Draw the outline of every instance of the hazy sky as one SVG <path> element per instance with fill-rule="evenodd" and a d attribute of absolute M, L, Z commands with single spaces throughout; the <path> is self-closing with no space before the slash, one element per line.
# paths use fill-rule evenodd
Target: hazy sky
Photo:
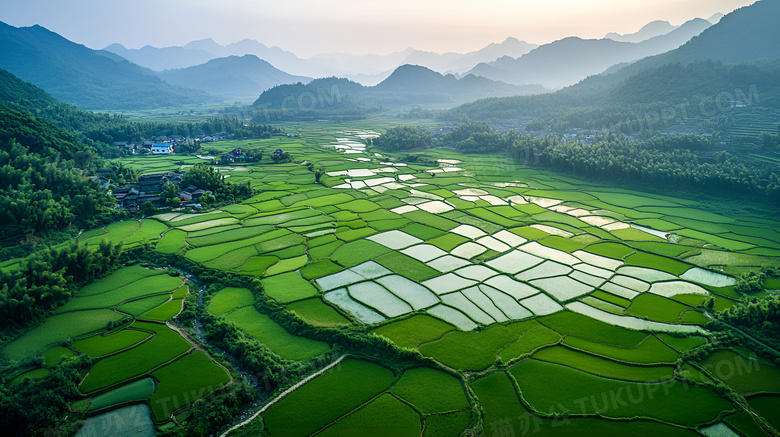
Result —
<path fill-rule="evenodd" d="M 182 45 L 192 40 L 211 38 L 223 45 L 249 37 L 270 46 L 275 45 L 305 57 L 318 53 L 387 53 L 411 47 L 439 52 L 450 51 L 465 52 L 478 49 L 492 42 L 500 42 L 511 36 L 534 43 L 545 43 L 568 36 L 599 39 L 609 32 L 631 33 L 652 20 L 667 20 L 676 25 L 696 17 L 707 18 L 718 12 L 728 13 L 756 0 L 382 0 L 130 0 L 1 0 L 0 5 L 0 20 L 17 27 L 39 24 L 72 40 L 92 48 L 102 48 L 116 41 L 128 47 Z"/>

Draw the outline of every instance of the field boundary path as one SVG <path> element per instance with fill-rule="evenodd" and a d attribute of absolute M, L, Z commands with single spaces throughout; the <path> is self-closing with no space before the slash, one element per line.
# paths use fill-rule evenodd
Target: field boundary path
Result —
<path fill-rule="evenodd" d="M 745 337 L 759 345 L 760 345 L 774 352 L 780 356 L 780 352 L 771 346 L 766 344 L 759 340 L 742 330 L 732 325 L 726 323 L 721 320 L 717 320 L 718 322 L 735 331 L 741 334 Z M 707 316 L 713 319 L 708 313 Z"/>
<path fill-rule="evenodd" d="M 259 410 L 247 419 L 233 426 L 219 436 L 224 437 L 231 432 L 249 423 L 275 403 L 282 399 L 292 392 L 296 390 L 306 383 L 339 364 L 343 359 L 347 357 L 346 353 L 332 363 L 297 383 L 270 401 Z"/>

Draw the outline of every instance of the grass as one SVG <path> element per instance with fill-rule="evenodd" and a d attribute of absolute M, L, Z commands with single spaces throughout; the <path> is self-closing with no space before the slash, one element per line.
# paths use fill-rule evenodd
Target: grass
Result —
<path fill-rule="evenodd" d="M 659 333 L 655 335 L 662 341 L 677 351 L 682 352 L 688 351 L 707 343 L 707 339 L 699 336 L 679 337 L 675 337 L 667 334 Z"/>
<path fill-rule="evenodd" d="M 434 228 L 418 223 L 413 223 L 401 229 L 402 231 L 413 236 L 418 238 L 424 241 L 430 240 L 440 236 L 445 235 L 445 232 L 439 229 Z"/>
<path fill-rule="evenodd" d="M 300 275 L 307 280 L 312 280 L 338 272 L 342 270 L 342 267 L 326 259 L 325 260 L 314 262 L 307 265 L 300 270 Z"/>
<path fill-rule="evenodd" d="M 265 293 L 271 298 L 283 303 L 287 303 L 312 297 L 317 295 L 317 289 L 313 286 L 297 272 L 290 272 L 282 274 L 262 279 L 262 282 Z"/>
<path fill-rule="evenodd" d="M 182 309 L 183 301 L 182 299 L 173 299 L 141 315 L 139 318 L 146 320 L 158 321 L 163 322 L 169 320 L 180 313 Z"/>
<path fill-rule="evenodd" d="M 167 421 L 174 409 L 188 406 L 226 384 L 230 381 L 230 376 L 226 370 L 214 362 L 203 351 L 195 351 L 156 371 L 152 375 L 158 382 L 156 390 L 150 398 L 150 403 L 155 422 Z"/>
<path fill-rule="evenodd" d="M 336 249 L 330 257 L 331 260 L 345 267 L 351 267 L 366 261 L 375 259 L 392 251 L 388 248 L 369 240 L 360 240 L 345 244 Z"/>
<path fill-rule="evenodd" d="M 44 368 L 39 368 L 23 373 L 19 375 L 14 378 L 8 383 L 10 387 L 16 387 L 22 383 L 26 379 L 33 381 L 41 380 L 47 377 L 51 374 L 51 370 Z"/>
<path fill-rule="evenodd" d="M 780 397 L 776 396 L 757 396 L 749 398 L 748 402 L 751 408 L 765 419 L 776 429 L 780 429 L 780 418 L 777 413 L 780 409 Z"/>
<path fill-rule="evenodd" d="M 625 347 L 634 347 L 647 336 L 640 331 L 634 331 L 611 325 L 580 314 L 573 313 L 569 311 L 563 311 L 558 313 L 554 314 L 538 319 L 539 322 L 563 335 L 569 335 L 587 339 L 593 341 Z"/>
<path fill-rule="evenodd" d="M 266 270 L 265 275 L 270 276 L 293 271 L 298 269 L 306 265 L 309 260 L 307 255 L 303 255 L 293 258 L 280 260 L 276 263 L 272 265 Z"/>
<path fill-rule="evenodd" d="M 750 436 L 763 436 L 768 437 L 769 435 L 755 421 L 752 414 L 747 412 L 742 412 L 727 416 L 724 420 L 728 424 L 743 435 Z"/>
<path fill-rule="evenodd" d="M 393 341 L 397 346 L 415 349 L 422 343 L 432 341 L 440 338 L 445 334 L 456 329 L 454 326 L 435 318 L 425 315 L 416 315 L 406 319 L 393 322 L 382 326 L 372 330 L 373 333 L 383 336 Z"/>
<path fill-rule="evenodd" d="M 267 410 L 262 417 L 268 435 L 279 437 L 288 437 L 309 435 L 366 402 L 390 387 L 394 379 L 393 373 L 380 365 L 354 359 L 345 359 L 334 369 L 319 376 L 282 399 Z"/>
<path fill-rule="evenodd" d="M 156 367 L 169 361 L 191 348 L 191 344 L 184 340 L 179 334 L 163 325 L 148 323 L 135 322 L 132 326 L 142 329 L 146 329 L 155 332 L 155 336 L 148 341 L 136 347 L 98 361 L 91 369 L 88 375 L 82 382 L 79 388 L 84 393 L 88 393 L 114 385 L 135 377 L 143 375 Z"/>
<path fill-rule="evenodd" d="M 147 269 L 138 265 L 126 267 L 117 270 L 110 275 L 91 284 L 87 285 L 79 290 L 76 295 L 80 297 L 90 296 L 103 293 L 118 288 L 147 277 L 165 274 L 166 271 Z"/>
<path fill-rule="evenodd" d="M 196 247 L 208 246 L 218 244 L 240 240 L 251 238 L 261 235 L 273 229 L 273 226 L 264 226 L 247 227 L 242 227 L 213 234 L 197 237 L 193 237 L 186 239 L 190 244 Z"/>
<path fill-rule="evenodd" d="M 469 402 L 466 397 L 462 383 L 452 375 L 427 367 L 416 367 L 406 371 L 390 392 L 416 406 L 426 415 L 430 414 L 447 412 L 465 409 L 469 407 Z"/>
<path fill-rule="evenodd" d="M 64 347 L 56 346 L 46 350 L 43 354 L 43 365 L 47 367 L 54 367 L 58 365 L 61 361 L 74 355 L 70 349 Z"/>
<path fill-rule="evenodd" d="M 456 247 L 470 240 L 468 238 L 455 234 L 449 233 L 427 241 L 427 243 L 435 246 L 447 252 L 449 252 Z"/>
<path fill-rule="evenodd" d="M 575 337 L 569 337 L 565 338 L 563 344 L 569 347 L 597 355 L 620 361 L 631 363 L 646 364 L 671 364 L 675 362 L 680 354 L 667 346 L 655 336 L 647 336 L 638 346 L 631 348 L 619 347 L 591 341 Z"/>
<path fill-rule="evenodd" d="M 689 307 L 669 299 L 649 293 L 643 293 L 635 298 L 626 311 L 626 314 L 633 315 L 642 318 L 667 323 L 677 323 L 682 313 L 690 309 Z"/>
<path fill-rule="evenodd" d="M 146 400 L 155 391 L 155 384 L 153 379 L 149 378 L 145 378 L 127 384 L 100 395 L 93 397 L 86 412 L 92 412 L 127 402 L 142 401 Z"/>
<path fill-rule="evenodd" d="M 20 360 L 33 355 L 47 346 L 106 328 L 109 322 L 116 322 L 122 318 L 122 314 L 106 309 L 81 311 L 47 317 L 44 322 L 4 348 L 3 355 L 9 359 Z"/>
<path fill-rule="evenodd" d="M 168 230 L 168 226 L 156 220 L 146 219 L 141 220 L 140 228 L 133 234 L 124 240 L 124 246 L 130 246 L 136 243 L 145 243 L 159 240 L 162 234 Z"/>
<path fill-rule="evenodd" d="M 145 278 L 144 278 L 124 286 L 100 294 L 83 297 L 77 296 L 61 307 L 56 311 L 59 313 L 80 310 L 112 307 L 126 301 L 145 296 L 156 294 L 169 293 L 181 286 L 183 282 L 180 278 L 167 275 L 159 275 Z"/>
<path fill-rule="evenodd" d="M 251 291 L 245 288 L 240 288 L 226 287 L 213 295 L 208 306 L 208 311 L 215 316 L 221 316 L 231 311 L 236 308 L 253 304 L 255 299 Z"/>
<path fill-rule="evenodd" d="M 691 266 L 688 264 L 669 258 L 645 252 L 638 252 L 625 258 L 626 264 L 641 267 L 647 267 L 667 272 L 678 276 L 688 270 Z"/>
<path fill-rule="evenodd" d="M 535 322 L 531 328 L 524 332 L 518 341 L 507 345 L 500 351 L 499 356 L 503 362 L 507 363 L 515 359 L 531 353 L 540 348 L 558 343 L 561 338 L 559 334 Z"/>
<path fill-rule="evenodd" d="M 527 360 L 514 366 L 510 372 L 517 381 L 524 399 L 536 409 L 547 412 L 583 414 L 593 414 L 598 413 L 604 417 L 621 418 L 647 417 L 687 426 L 695 426 L 713 420 L 722 410 L 731 410 L 731 404 L 709 389 L 696 386 L 686 386 L 676 381 L 660 384 L 643 384 L 620 382 L 591 375 L 566 367 L 534 360 Z M 610 402 L 610 394 L 620 398 L 620 402 Z"/>
<path fill-rule="evenodd" d="M 162 294 L 148 297 L 135 300 L 121 305 L 115 308 L 119 311 L 130 314 L 136 317 L 160 305 L 169 300 L 170 296 L 169 294 Z"/>
<path fill-rule="evenodd" d="M 351 324 L 350 321 L 333 308 L 325 303 L 319 298 L 312 298 L 291 303 L 286 307 L 308 323 L 314 326 L 323 327 L 330 327 L 347 326 Z"/>
<path fill-rule="evenodd" d="M 422 210 L 418 210 L 403 214 L 406 218 L 443 231 L 449 231 L 459 225 L 459 223 L 453 221 L 438 215 L 432 214 Z"/>
<path fill-rule="evenodd" d="M 108 335 L 98 335 L 74 342 L 72 346 L 75 350 L 93 357 L 99 358 L 127 348 L 133 346 L 153 335 L 147 332 L 130 329 L 125 329 Z"/>
<path fill-rule="evenodd" d="M 728 350 L 719 350 L 709 355 L 701 364 L 704 368 L 717 378 L 727 384 L 740 394 L 761 393 L 780 393 L 780 369 L 745 357 Z"/>
<path fill-rule="evenodd" d="M 613 379 L 635 382 L 653 382 L 670 380 L 673 376 L 674 368 L 669 366 L 639 366 L 622 364 L 614 361 L 571 349 L 561 346 L 556 346 L 540 350 L 533 355 L 534 359 L 562 365 L 578 369 L 588 373 Z"/>
<path fill-rule="evenodd" d="M 253 307 L 243 307 L 229 314 L 226 319 L 231 322 L 274 352 L 284 359 L 295 360 L 309 360 L 330 350 L 330 346 L 322 342 L 292 335 L 281 327 L 268 316 L 260 313 Z"/>
<path fill-rule="evenodd" d="M 452 413 L 433 415 L 426 417 L 425 422 L 425 429 L 423 437 L 448 437 L 460 435 L 462 431 L 470 425 L 471 421 L 471 411 L 461 411 Z"/>
<path fill-rule="evenodd" d="M 413 281 L 420 282 L 440 275 L 441 273 L 425 264 L 399 252 L 392 252 L 374 259 L 378 263 L 392 271 Z"/>
<path fill-rule="evenodd" d="M 680 428 L 652 421 L 637 420 L 629 421 L 613 421 L 596 418 L 585 418 L 571 417 L 555 419 L 540 418 L 533 415 L 520 404 L 512 383 L 505 373 L 498 372 L 479 379 L 472 384 L 484 414 L 483 421 L 486 425 L 495 424 L 497 430 L 503 429 L 499 425 L 506 425 L 510 429 L 517 430 L 516 435 L 532 435 L 538 433 L 545 436 L 574 437 L 593 434 L 596 429 L 599 436 L 612 437 L 623 437 L 629 435 L 633 437 L 645 437 L 668 436 L 693 437 L 701 435 L 693 430 Z M 543 412 L 548 413 L 551 408 L 543 408 Z"/>
<path fill-rule="evenodd" d="M 517 340 L 523 332 L 534 325 L 530 322 L 517 322 L 505 325 L 493 325 L 480 332 L 468 332 L 458 331 L 450 332 L 440 339 L 430 343 L 421 344 L 420 350 L 422 354 L 453 368 L 466 371 L 477 371 L 485 369 L 494 363 L 498 351 L 509 343 Z"/>
<path fill-rule="evenodd" d="M 420 416 L 411 408 L 390 394 L 384 394 L 364 407 L 348 415 L 326 429 L 318 436 L 357 437 L 371 436 L 381 437 L 385 436 L 390 437 L 419 437 L 422 430 Z"/>

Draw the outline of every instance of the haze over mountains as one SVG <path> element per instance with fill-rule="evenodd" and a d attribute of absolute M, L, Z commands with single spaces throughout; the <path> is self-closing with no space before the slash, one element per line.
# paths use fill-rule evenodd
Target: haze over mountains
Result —
<path fill-rule="evenodd" d="M 538 83 L 550 88 L 559 88 L 577 83 L 585 77 L 603 72 L 612 66 L 619 63 L 635 61 L 645 57 L 659 54 L 677 48 L 712 25 L 709 21 L 702 19 L 694 19 L 667 33 L 638 42 L 623 42 L 610 39 L 588 40 L 575 37 L 571 37 L 543 45 L 518 58 L 503 57 L 493 62 L 480 64 L 470 71 L 471 74 L 515 84 Z"/>
<path fill-rule="evenodd" d="M 5 49 L 0 54 L 0 67 L 44 89 L 59 99 L 86 109 L 138 109 L 222 102 L 233 100 L 251 101 L 263 92 L 279 85 L 311 82 L 312 78 L 333 77 L 349 79 L 362 87 L 356 96 L 380 105 L 435 104 L 453 104 L 481 98 L 542 93 L 576 83 L 589 76 L 679 47 L 712 25 L 708 20 L 694 19 L 678 27 L 666 22 L 655 21 L 628 35 L 608 34 L 608 38 L 593 40 L 571 37 L 539 46 L 513 38 L 467 53 L 437 53 L 411 49 L 383 55 L 320 54 L 304 60 L 278 47 L 269 47 L 255 40 L 247 39 L 223 46 L 210 39 L 194 41 L 180 47 L 128 49 L 119 44 L 112 44 L 104 50 L 92 50 L 38 26 L 19 28 L 0 23 L 0 42 Z"/>
<path fill-rule="evenodd" d="M 687 101 L 696 112 L 700 103 L 710 101 L 721 93 L 732 93 L 735 97 L 739 88 L 746 94 L 752 88 L 759 93 L 748 97 L 754 99 L 758 97 L 762 106 L 780 108 L 780 29 L 776 24 L 776 17 L 780 16 L 780 2 L 764 0 L 726 15 L 717 23 L 675 50 L 645 58 L 629 65 L 613 68 L 607 73 L 591 76 L 575 85 L 543 96 L 502 98 L 475 102 L 453 109 L 450 113 L 453 117 L 477 120 L 492 120 L 565 113 L 581 109 L 606 115 L 600 122 L 618 123 L 632 117 L 644 117 L 646 113 Z M 581 117 L 573 113 L 567 120 L 575 126 L 583 120 L 594 117 Z M 638 108 L 639 114 L 632 114 Z"/>

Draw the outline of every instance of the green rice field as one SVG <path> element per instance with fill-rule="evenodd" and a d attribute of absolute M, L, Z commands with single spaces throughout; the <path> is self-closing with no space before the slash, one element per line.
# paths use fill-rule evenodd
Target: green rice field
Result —
<path fill-rule="evenodd" d="M 204 273 L 202 304 L 191 281 L 164 268 L 129 265 L 85 286 L 38 324 L 2 345 L 3 358 L 30 362 L 7 382 L 18 385 L 26 378 L 43 380 L 74 357 L 85 355 L 94 359 L 82 372 L 72 410 L 81 418 L 137 403 L 146 405 L 159 432 L 186 421 L 195 402 L 232 383 L 244 384 L 242 375 L 187 334 L 192 324 L 176 324 L 191 313 L 213 320 L 257 351 L 252 364 L 284 375 L 283 383 L 268 390 L 268 399 L 242 410 L 244 419 L 266 406 L 238 435 L 287 436 L 514 436 L 534 434 L 557 436 L 605 435 L 610 436 L 702 436 L 700 430 L 722 422 L 747 436 L 758 435 L 762 422 L 776 423 L 780 374 L 770 358 L 753 354 L 749 338 L 738 346 L 711 332 L 708 315 L 739 303 L 738 274 L 780 264 L 780 234 L 776 220 L 727 213 L 703 202 L 586 183 L 532 166 L 506 166 L 507 156 L 467 155 L 436 148 L 419 153 L 434 163 L 425 165 L 364 145 L 362 135 L 414 120 L 384 119 L 337 123 L 287 122 L 284 127 L 300 136 L 213 142 L 214 151 L 224 153 L 238 147 L 270 151 L 283 147 L 295 161 L 276 165 L 269 160 L 215 167 L 231 181 L 248 183 L 255 191 L 249 199 L 201 212 L 165 210 L 148 217 L 117 222 L 82 233 L 80 240 L 94 246 L 104 239 L 186 261 Z M 123 164 L 142 173 L 185 169 L 202 159 L 192 156 L 149 157 L 123 157 Z M 343 361 L 288 393 L 284 390 L 343 355 Z M 766 289 L 780 288 L 780 279 L 765 278 Z"/>

